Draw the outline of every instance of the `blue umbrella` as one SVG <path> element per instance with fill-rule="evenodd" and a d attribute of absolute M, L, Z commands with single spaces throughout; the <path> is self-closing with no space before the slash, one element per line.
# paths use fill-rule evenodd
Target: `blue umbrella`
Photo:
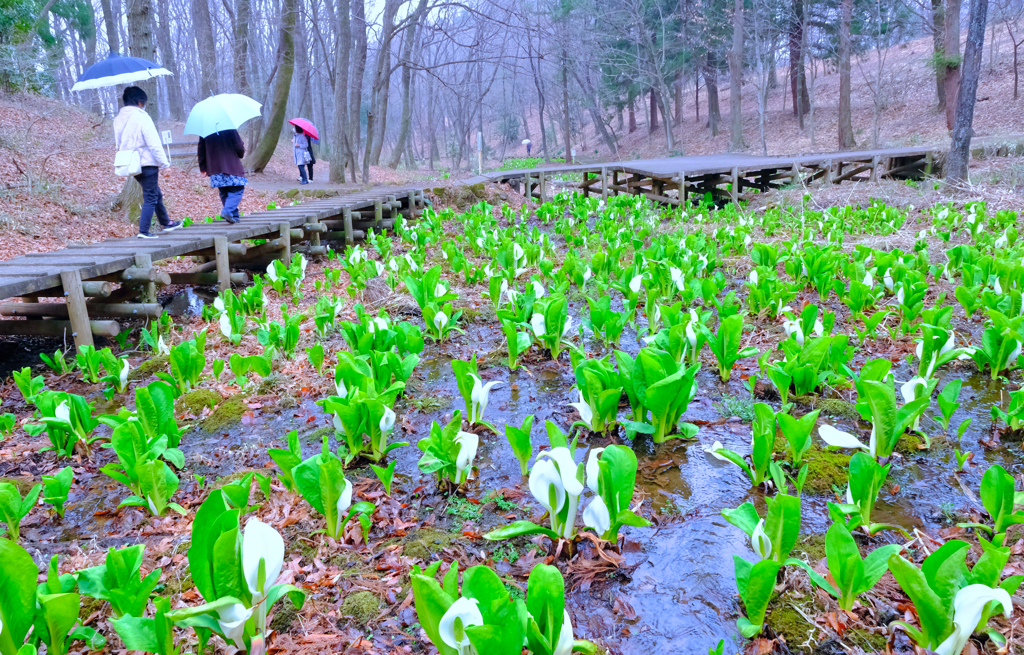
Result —
<path fill-rule="evenodd" d="M 86 69 L 72 87 L 72 91 L 78 91 L 127 84 L 148 79 L 162 75 L 172 75 L 170 71 L 149 60 L 136 57 L 127 57 L 111 52 L 106 59 Z"/>

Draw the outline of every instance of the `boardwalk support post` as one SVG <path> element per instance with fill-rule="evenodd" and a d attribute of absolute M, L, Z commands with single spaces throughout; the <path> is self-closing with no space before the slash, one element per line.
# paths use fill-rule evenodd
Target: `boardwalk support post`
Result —
<path fill-rule="evenodd" d="M 291 228 L 289 222 L 283 222 L 279 224 L 279 239 L 282 245 L 281 254 L 283 262 L 287 266 L 291 259 Z"/>
<path fill-rule="evenodd" d="M 799 184 L 803 186 L 802 180 L 800 175 L 799 166 L 795 161 L 792 165 L 791 179 L 790 183 L 794 185 Z"/>
<path fill-rule="evenodd" d="M 146 303 L 156 303 L 156 287 L 155 283 L 151 281 L 146 283 L 141 286 L 141 302 Z M 135 263 L 136 267 L 144 269 L 152 268 L 152 259 L 150 254 L 135 254 Z"/>
<path fill-rule="evenodd" d="M 733 167 L 731 174 L 731 191 L 730 193 L 732 202 L 738 205 L 740 188 L 740 176 L 738 167 Z"/>
<path fill-rule="evenodd" d="M 76 347 L 79 351 L 84 347 L 94 345 L 92 330 L 88 315 L 85 298 L 82 288 L 82 282 L 79 270 L 70 270 L 60 272 L 61 280 L 65 293 L 73 336 Z"/>
<path fill-rule="evenodd" d="M 346 247 L 350 247 L 354 246 L 354 242 L 352 218 L 352 213 L 350 209 L 346 208 L 343 211 L 343 217 L 345 237 L 345 243 Z"/>
<path fill-rule="evenodd" d="M 378 232 L 382 230 L 383 214 L 383 209 L 381 201 L 378 199 L 374 201 L 374 229 Z"/>
<path fill-rule="evenodd" d="M 607 167 L 602 167 L 601 170 L 602 201 L 607 201 L 608 197 L 608 174 Z"/>
<path fill-rule="evenodd" d="M 545 172 L 540 172 L 539 177 L 539 185 L 540 197 L 539 201 L 542 205 L 546 201 L 548 189 L 547 188 L 548 183 L 547 176 Z"/>
<path fill-rule="evenodd" d="M 231 288 L 228 244 L 226 236 L 218 236 L 214 238 L 214 247 L 219 291 L 223 292 Z"/>
<path fill-rule="evenodd" d="M 678 173 L 679 181 L 678 193 L 679 203 L 681 207 L 687 205 L 688 195 L 688 186 L 685 172 L 681 171 Z"/>

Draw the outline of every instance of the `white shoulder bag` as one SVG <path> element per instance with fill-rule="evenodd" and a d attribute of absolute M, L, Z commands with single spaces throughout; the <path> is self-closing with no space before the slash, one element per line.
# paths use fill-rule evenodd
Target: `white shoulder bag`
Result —
<path fill-rule="evenodd" d="M 124 177 L 137 175 L 141 173 L 141 157 L 138 150 L 121 150 L 116 153 L 114 165 L 115 165 L 115 173 L 119 176 Z"/>
<path fill-rule="evenodd" d="M 119 150 L 116 154 L 114 163 L 116 175 L 123 177 L 134 176 L 141 173 L 141 156 L 137 148 L 125 149 Z"/>

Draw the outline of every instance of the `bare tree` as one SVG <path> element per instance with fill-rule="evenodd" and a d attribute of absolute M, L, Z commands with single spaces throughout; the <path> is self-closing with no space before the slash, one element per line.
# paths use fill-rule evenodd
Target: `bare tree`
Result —
<path fill-rule="evenodd" d="M 350 19 L 351 7 L 350 0 L 339 0 L 335 21 L 336 27 L 336 60 L 334 84 L 334 102 L 335 108 L 332 135 L 332 164 L 330 172 L 330 182 L 346 182 L 345 170 L 348 151 L 346 141 L 349 131 L 348 100 L 351 41 L 348 37 L 351 33 L 351 23 Z M 332 6 L 333 0 L 328 0 L 328 5 Z"/>
<path fill-rule="evenodd" d="M 204 98 L 219 92 L 218 79 L 216 67 L 217 57 L 209 5 L 209 0 L 191 0 L 193 29 L 195 33 L 201 77 L 200 96 Z"/>
<path fill-rule="evenodd" d="M 958 93 L 961 86 L 960 34 L 961 0 L 946 0 L 944 19 L 943 53 L 941 60 L 937 64 L 945 68 L 943 79 L 945 94 L 945 108 L 947 128 L 953 130 L 955 114 L 958 104 Z"/>
<path fill-rule="evenodd" d="M 167 99 L 170 116 L 175 119 L 180 120 L 184 117 L 184 109 L 181 85 L 177 80 L 179 72 L 172 44 L 170 28 L 169 2 L 156 1 L 159 22 L 156 31 L 157 40 L 160 51 L 160 64 L 172 73 L 172 78 L 166 81 Z"/>
<path fill-rule="evenodd" d="M 850 33 L 852 20 L 853 0 L 841 0 L 840 34 L 839 45 L 839 73 L 840 77 L 838 107 L 838 147 L 840 151 L 856 148 L 852 125 L 851 90 L 851 37 Z"/>
<path fill-rule="evenodd" d="M 956 116 L 950 150 L 945 163 L 946 182 L 950 185 L 962 184 L 968 180 L 968 169 L 975 103 L 983 53 L 984 39 L 988 8 L 988 0 L 971 0 L 971 12 L 962 70 L 962 82 L 957 99 Z"/>
<path fill-rule="evenodd" d="M 247 155 L 245 163 L 246 169 L 258 172 L 262 171 L 270 160 L 281 137 L 294 68 L 295 56 L 296 4 L 297 0 L 282 0 L 278 49 L 278 62 L 274 89 L 267 126 L 259 140 Z"/>
<path fill-rule="evenodd" d="M 153 31 L 154 20 L 152 4 L 152 0 L 127 0 L 127 17 L 131 39 L 129 43 L 129 49 L 132 56 L 144 58 L 152 61 L 156 59 L 156 47 Z M 159 122 L 159 104 L 157 94 L 157 84 L 155 78 L 137 83 L 149 96 L 146 109 L 155 122 Z"/>
<path fill-rule="evenodd" d="M 744 148 L 742 117 L 742 68 L 744 41 L 744 0 L 736 0 L 732 17 L 733 31 L 732 47 L 729 53 L 730 85 L 730 114 L 731 124 L 730 151 L 736 151 Z"/>

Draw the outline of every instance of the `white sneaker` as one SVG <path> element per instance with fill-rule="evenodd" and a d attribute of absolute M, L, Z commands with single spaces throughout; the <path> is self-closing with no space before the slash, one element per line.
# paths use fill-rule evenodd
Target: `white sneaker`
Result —
<path fill-rule="evenodd" d="M 137 233 L 137 238 L 148 239 L 154 239 L 158 238 L 158 236 L 149 234 L 139 233 L 138 235 Z"/>

